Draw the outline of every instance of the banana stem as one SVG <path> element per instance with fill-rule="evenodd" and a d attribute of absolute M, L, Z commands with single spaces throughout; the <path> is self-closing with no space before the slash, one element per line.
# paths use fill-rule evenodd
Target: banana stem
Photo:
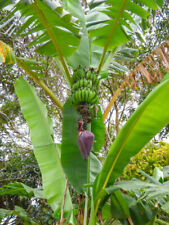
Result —
<path fill-rule="evenodd" d="M 84 225 L 87 225 L 88 223 L 88 205 L 90 194 L 90 187 L 87 187 L 87 190 L 85 194 L 85 205 L 84 220 Z M 88 158 L 87 174 L 87 184 L 91 183 L 90 182 L 90 155 Z"/>
<path fill-rule="evenodd" d="M 90 194 L 90 187 L 87 187 L 87 190 L 85 194 L 85 205 L 84 220 L 84 225 L 87 225 L 88 223 L 88 205 Z M 87 184 L 91 183 L 90 182 L 90 154 L 88 158 L 87 173 Z M 88 125 L 88 130 L 91 131 L 91 124 Z"/>
<path fill-rule="evenodd" d="M 85 196 L 85 205 L 84 218 L 84 223 L 82 224 L 87 225 L 88 209 L 88 195 L 86 191 Z"/>

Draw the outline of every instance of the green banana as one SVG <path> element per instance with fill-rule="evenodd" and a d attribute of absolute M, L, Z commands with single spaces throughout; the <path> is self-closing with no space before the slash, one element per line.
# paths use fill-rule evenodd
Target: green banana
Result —
<path fill-rule="evenodd" d="M 97 95 L 91 100 L 91 104 L 95 104 L 98 100 L 98 95 Z"/>
<path fill-rule="evenodd" d="M 86 75 L 86 79 L 89 80 L 87 79 L 91 79 L 92 75 L 92 74 L 91 70 L 89 70 Z"/>
<path fill-rule="evenodd" d="M 92 92 L 89 88 L 87 91 L 88 96 L 87 94 L 87 102 L 90 103 L 90 100 L 92 96 L 91 97 L 92 93 Z"/>
<path fill-rule="evenodd" d="M 81 68 L 78 69 L 79 73 L 78 79 L 83 79 L 85 76 L 85 70 L 84 70 Z"/>
<path fill-rule="evenodd" d="M 83 88 L 81 91 L 81 97 L 82 95 L 81 101 L 84 102 L 85 102 L 85 90 Z"/>
<path fill-rule="evenodd" d="M 85 78 L 84 80 L 84 87 L 87 87 L 88 86 L 88 82 Z"/>
<path fill-rule="evenodd" d="M 95 83 L 96 83 L 97 88 L 98 87 L 100 82 L 100 79 L 97 78 Z"/>
<path fill-rule="evenodd" d="M 74 94 L 75 96 L 74 100 L 75 98 L 75 102 L 73 103 L 78 104 L 79 100 L 78 96 L 78 92 L 77 90 Z"/>
<path fill-rule="evenodd" d="M 88 103 L 88 101 L 89 93 L 87 89 L 84 89 L 84 94 L 85 98 L 84 96 L 84 101 Z"/>
<path fill-rule="evenodd" d="M 71 89 L 72 93 L 76 90 L 76 84 L 77 83 L 73 84 Z"/>
<path fill-rule="evenodd" d="M 78 103 L 82 102 L 81 90 L 80 89 L 77 91 L 78 99 Z"/>
<path fill-rule="evenodd" d="M 88 84 L 87 87 L 92 88 L 93 84 L 92 86 L 92 81 L 90 80 L 88 80 Z"/>
<path fill-rule="evenodd" d="M 80 79 L 84 77 L 84 75 L 85 71 L 80 67 L 76 69 L 73 74 L 72 79 L 73 83 Z"/>
<path fill-rule="evenodd" d="M 85 77 L 85 71 L 83 71 L 82 75 L 81 73 L 81 78 L 84 79 Z"/>
<path fill-rule="evenodd" d="M 91 103 L 91 100 L 95 97 L 96 93 L 93 91 L 89 91 L 89 103 Z"/>
<path fill-rule="evenodd" d="M 76 91 L 80 86 L 80 80 L 76 82 L 75 85 Z"/>
<path fill-rule="evenodd" d="M 83 103 L 94 104 L 98 101 L 99 89 L 99 84 L 100 80 L 97 75 L 95 71 L 93 69 L 89 69 L 88 72 L 84 72 L 86 71 L 80 67 L 75 71 L 74 72 L 72 78 L 72 86 L 71 90 L 72 96 L 72 103 L 77 105 Z"/>
<path fill-rule="evenodd" d="M 97 77 L 95 73 L 94 72 L 92 77 L 93 83 L 95 83 L 97 79 Z"/>
<path fill-rule="evenodd" d="M 82 78 L 79 82 L 79 87 L 82 88 L 84 87 L 84 80 Z"/>
<path fill-rule="evenodd" d="M 75 105 L 77 101 L 76 100 L 76 94 L 75 92 L 72 96 L 72 101 Z"/>
<path fill-rule="evenodd" d="M 72 79 L 73 83 L 76 82 L 79 76 L 79 71 L 77 70 L 75 70 L 73 74 Z"/>

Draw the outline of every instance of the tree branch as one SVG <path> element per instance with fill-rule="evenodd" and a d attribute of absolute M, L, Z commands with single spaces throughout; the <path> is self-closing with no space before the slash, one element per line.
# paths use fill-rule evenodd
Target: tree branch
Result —
<path fill-rule="evenodd" d="M 112 107 L 118 96 L 121 92 L 121 90 L 125 87 L 128 82 L 129 78 L 133 75 L 132 74 L 131 72 L 126 78 L 120 85 L 119 88 L 118 88 L 113 96 L 112 100 L 111 100 L 103 114 L 103 119 L 105 120 Z"/>

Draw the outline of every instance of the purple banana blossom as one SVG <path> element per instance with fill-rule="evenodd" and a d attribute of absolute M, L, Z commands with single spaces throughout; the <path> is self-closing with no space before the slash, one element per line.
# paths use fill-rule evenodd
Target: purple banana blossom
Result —
<path fill-rule="evenodd" d="M 78 143 L 81 153 L 85 161 L 86 159 L 87 161 L 87 159 L 89 155 L 93 144 L 94 138 L 94 134 L 91 132 L 87 130 L 83 130 L 79 132 Z"/>

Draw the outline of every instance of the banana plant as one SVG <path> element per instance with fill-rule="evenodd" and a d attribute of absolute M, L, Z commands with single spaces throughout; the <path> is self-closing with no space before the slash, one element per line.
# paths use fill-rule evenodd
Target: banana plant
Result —
<path fill-rule="evenodd" d="M 120 192 L 108 193 L 107 188 L 113 185 L 115 181 L 120 175 L 132 156 L 139 152 L 144 146 L 149 141 L 169 122 L 169 106 L 168 99 L 169 81 L 168 77 L 158 85 L 133 114 L 121 130 L 110 149 L 102 166 L 96 153 L 100 151 L 104 143 L 105 130 L 103 117 L 99 101 L 99 89 L 104 78 L 101 72 L 106 70 L 109 75 L 109 69 L 118 52 L 122 51 L 123 47 L 140 28 L 139 21 L 148 20 L 152 10 L 160 9 L 163 4 L 162 0 L 153 0 L 149 1 L 141 0 L 114 0 L 92 1 L 84 11 L 80 0 L 62 0 L 59 5 L 58 1 L 43 0 L 23 0 L 15 1 L 9 0 L 0 2 L 1 10 L 10 8 L 9 15 L 0 22 L 0 25 L 3 29 L 19 16 L 23 23 L 14 34 L 16 38 L 36 34 L 27 47 L 33 46 L 38 54 L 50 57 L 55 60 L 63 73 L 71 92 L 63 106 L 60 101 L 48 87 L 40 73 L 40 63 L 32 59 L 16 57 L 12 48 L 0 41 L 0 62 L 8 64 L 16 64 L 24 70 L 47 94 L 58 108 L 63 109 L 61 153 L 53 138 L 52 122 L 45 106 L 37 95 L 35 89 L 22 76 L 15 82 L 15 90 L 19 100 L 22 112 L 28 124 L 35 155 L 37 159 L 42 175 L 43 187 L 45 197 L 52 208 L 57 219 L 61 217 L 60 224 L 67 223 L 76 224 L 76 219 L 68 186 L 68 181 L 77 192 L 85 196 L 85 203 L 82 224 L 87 225 L 99 224 L 99 216 L 102 211 L 103 219 L 106 206 L 111 202 L 110 218 L 114 221 L 114 225 L 118 220 L 123 224 L 133 224 L 131 213 L 129 209 L 129 204 Z M 129 71 L 124 67 L 114 63 L 116 70 Z M 154 213 L 143 224 L 153 221 Z"/>

